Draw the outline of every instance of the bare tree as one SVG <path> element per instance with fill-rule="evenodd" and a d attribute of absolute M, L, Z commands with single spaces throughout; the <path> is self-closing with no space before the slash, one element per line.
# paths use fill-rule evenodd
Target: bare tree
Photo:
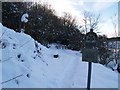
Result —
<path fill-rule="evenodd" d="M 100 14 L 96 15 L 93 13 L 86 11 L 84 11 L 83 15 L 84 17 L 83 22 L 84 20 L 85 30 L 86 34 L 88 32 L 88 28 L 98 29 L 98 25 L 101 21 L 101 15 Z"/>
<path fill-rule="evenodd" d="M 116 28 L 117 30 L 117 23 L 116 16 L 117 18 L 117 13 L 115 13 L 114 17 L 111 17 L 112 22 L 115 32 L 115 36 L 117 37 L 118 36 L 117 32 Z"/>

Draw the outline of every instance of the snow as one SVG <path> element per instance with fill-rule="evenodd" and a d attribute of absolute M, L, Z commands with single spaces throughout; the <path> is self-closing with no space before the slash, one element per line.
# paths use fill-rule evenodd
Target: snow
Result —
<path fill-rule="evenodd" d="M 24 14 L 23 14 L 21 18 L 21 22 L 23 22 L 27 23 L 28 21 L 28 17 L 30 16 L 26 13 Z"/>
<path fill-rule="evenodd" d="M 58 49 L 51 47 L 53 48 L 47 48 L 43 46 L 39 43 L 33 39 L 30 36 L 23 33 L 18 33 L 6 27 L 2 26 L 2 24 L 0 24 L 0 32 L 2 32 L 2 38 L 0 38 L 0 39 L 5 46 L 4 47 L 0 47 L 0 50 L 2 50 L 2 60 L 0 63 L 2 62 L 2 72 L 0 76 L 2 75 L 2 81 L 0 81 L 3 88 L 86 88 L 87 84 L 87 77 L 88 63 L 86 62 L 82 62 L 82 54 L 78 51 L 74 51 L 66 49 Z M 118 88 L 118 73 L 111 70 L 102 65 L 98 64 L 92 64 L 92 80 L 91 87 L 94 88 Z M 53 56 L 58 54 L 58 58 L 54 58 Z"/>
<path fill-rule="evenodd" d="M 2 50 L 0 48 L 0 82 L 2 82 L 2 74 L 1 76 L 2 72 L 2 62 L 1 64 L 2 56 Z M 2 36 L 2 24 L 0 22 L 0 40 Z M 0 84 L 0 90 L 2 89 L 2 84 Z M 0 46 L 1 48 L 1 43 Z"/>

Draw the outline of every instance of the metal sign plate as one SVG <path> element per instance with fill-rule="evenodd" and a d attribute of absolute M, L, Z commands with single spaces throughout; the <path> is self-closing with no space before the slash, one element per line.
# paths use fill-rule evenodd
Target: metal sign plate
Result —
<path fill-rule="evenodd" d="M 92 49 L 84 48 L 82 51 L 82 61 L 89 62 L 99 63 L 98 62 L 98 52 L 97 48 Z"/>

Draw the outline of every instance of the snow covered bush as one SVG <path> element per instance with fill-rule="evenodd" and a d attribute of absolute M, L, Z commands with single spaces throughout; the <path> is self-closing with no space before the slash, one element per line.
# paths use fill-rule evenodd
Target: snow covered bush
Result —
<path fill-rule="evenodd" d="M 21 20 L 21 19 L 24 13 L 25 15 L 26 11 L 27 13 L 29 9 L 32 4 L 31 2 L 2 2 L 2 24 L 7 27 L 13 29 L 18 32 L 20 32 L 20 30 L 23 26 L 24 25 Z"/>

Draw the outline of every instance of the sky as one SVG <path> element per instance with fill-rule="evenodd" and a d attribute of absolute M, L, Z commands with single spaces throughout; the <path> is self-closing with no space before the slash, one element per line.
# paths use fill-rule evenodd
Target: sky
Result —
<path fill-rule="evenodd" d="M 73 17 L 77 18 L 77 21 L 81 24 L 83 24 L 83 13 L 84 11 L 88 11 L 97 15 L 100 14 L 101 16 L 101 23 L 99 23 L 99 30 L 95 32 L 100 32 L 98 33 L 102 35 L 104 34 L 108 36 L 109 37 L 113 37 L 118 35 L 118 30 L 117 26 L 118 27 L 117 23 L 118 11 L 118 1 L 120 0 L 105 0 L 107 1 L 103 0 L 32 0 L 38 2 L 46 3 L 50 4 L 53 9 L 55 9 L 58 16 L 62 16 L 64 12 L 70 13 Z M 117 25 L 116 28 L 114 27 L 113 22 Z"/>

